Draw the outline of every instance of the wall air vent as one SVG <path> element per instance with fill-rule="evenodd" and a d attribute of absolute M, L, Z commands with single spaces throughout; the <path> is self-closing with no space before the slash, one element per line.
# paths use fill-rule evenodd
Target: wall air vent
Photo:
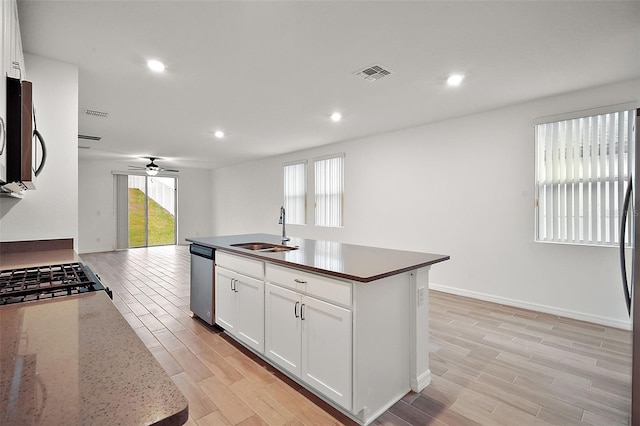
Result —
<path fill-rule="evenodd" d="M 77 139 L 81 139 L 95 141 L 100 141 L 101 139 L 101 137 L 97 136 L 83 135 L 79 134 Z"/>
<path fill-rule="evenodd" d="M 367 81 L 371 82 L 376 81 L 391 74 L 393 72 L 378 65 L 374 65 L 361 70 L 354 73 L 355 75 L 363 78 Z"/>
<path fill-rule="evenodd" d="M 91 116 L 101 118 L 107 118 L 109 114 L 108 112 L 105 112 L 87 109 L 86 111 L 85 109 L 85 114 Z"/>

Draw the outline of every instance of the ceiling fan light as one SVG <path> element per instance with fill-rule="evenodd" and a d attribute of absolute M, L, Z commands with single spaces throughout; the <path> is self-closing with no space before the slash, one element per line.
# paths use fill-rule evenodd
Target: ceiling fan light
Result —
<path fill-rule="evenodd" d="M 146 174 L 149 176 L 155 176 L 157 175 L 159 171 L 158 168 L 150 168 L 150 167 L 146 169 Z"/>

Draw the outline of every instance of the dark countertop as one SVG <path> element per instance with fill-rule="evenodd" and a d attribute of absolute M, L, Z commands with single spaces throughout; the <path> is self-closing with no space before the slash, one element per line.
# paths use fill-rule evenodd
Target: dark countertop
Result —
<path fill-rule="evenodd" d="M 188 420 L 188 404 L 186 399 L 118 311 L 106 294 L 101 291 L 52 300 L 0 306 L 0 424 L 95 425 L 115 425 L 119 424 L 142 425 L 182 425 Z"/>
<path fill-rule="evenodd" d="M 286 245 L 300 248 L 284 252 L 263 252 L 233 247 L 232 244 L 251 242 L 264 242 L 282 245 L 280 236 L 268 234 L 245 234 L 225 236 L 187 238 L 186 240 L 197 244 L 232 253 L 240 254 L 298 269 L 329 275 L 359 282 L 368 282 L 438 263 L 450 259 L 449 255 L 444 255 L 379 248 L 326 241 L 305 239 L 293 237 Z"/>

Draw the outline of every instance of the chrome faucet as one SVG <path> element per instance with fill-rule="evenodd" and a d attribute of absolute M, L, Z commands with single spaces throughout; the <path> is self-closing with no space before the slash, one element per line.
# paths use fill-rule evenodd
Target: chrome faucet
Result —
<path fill-rule="evenodd" d="M 280 210 L 280 213 L 279 224 L 282 224 L 282 235 L 281 242 L 284 243 L 291 240 L 287 237 L 286 236 L 285 224 L 286 220 L 286 215 L 284 207 L 282 206 Z"/>

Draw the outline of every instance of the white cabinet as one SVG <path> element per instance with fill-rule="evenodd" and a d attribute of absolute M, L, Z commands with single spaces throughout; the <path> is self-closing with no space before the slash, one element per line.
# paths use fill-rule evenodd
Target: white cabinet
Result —
<path fill-rule="evenodd" d="M 291 374 L 297 377 L 339 405 L 347 409 L 351 409 L 352 391 L 352 317 L 350 310 L 274 284 L 265 283 L 265 356 L 270 360 Z"/>
<path fill-rule="evenodd" d="M 264 351 L 264 281 L 238 275 L 235 285 L 238 306 L 237 311 L 238 313 L 236 333 L 239 339 L 255 350 L 262 354 Z"/>
<path fill-rule="evenodd" d="M 216 281 L 216 323 L 239 340 L 260 353 L 264 352 L 264 281 L 249 277 L 221 268 L 217 268 Z"/>
<path fill-rule="evenodd" d="M 8 76 L 16 78 L 26 79 L 24 67 L 24 58 L 22 48 L 17 5 L 16 1 L 2 2 L 7 3 L 8 35 L 7 45 L 8 53 L 8 63 L 6 63 Z"/>
<path fill-rule="evenodd" d="M 2 1 L 2 17 L 3 21 L 2 36 L 2 62 L 3 78 L 7 76 L 15 78 L 26 78 L 24 66 L 24 57 L 22 47 L 17 5 L 16 0 Z"/>
<path fill-rule="evenodd" d="M 220 267 L 216 267 L 215 292 L 215 321 L 219 326 L 223 328 L 228 332 L 233 334 L 237 323 L 237 302 L 236 291 L 234 288 L 234 284 L 237 274 Z"/>
<path fill-rule="evenodd" d="M 0 57 L 0 68 L 2 72 L 0 80 L 0 182 L 6 182 L 6 162 L 7 160 L 5 143 L 6 139 L 6 76 L 25 79 L 24 61 L 18 17 L 18 12 L 16 0 L 7 0 L 0 2 L 0 15 L 2 26 L 0 32 L 1 42 L 0 47 L 2 51 Z"/>
<path fill-rule="evenodd" d="M 265 356 L 283 369 L 297 377 L 301 377 L 301 337 L 302 326 L 300 316 L 301 294 L 266 282 L 265 287 Z"/>
<path fill-rule="evenodd" d="M 241 272 L 254 275 L 262 275 L 264 266 L 261 262 L 225 254 L 217 253 L 216 258 L 215 311 L 216 323 L 231 335 L 252 349 L 262 354 L 264 350 L 264 281 L 260 278 L 253 278 Z M 236 270 L 226 269 L 232 265 Z"/>
<path fill-rule="evenodd" d="M 216 255 L 216 322 L 229 334 L 293 379 L 362 425 L 367 425 L 402 398 L 416 382 L 415 391 L 419 392 L 431 380 L 428 366 L 428 340 L 424 354 L 418 357 L 417 345 L 411 345 L 411 338 L 419 333 L 427 335 L 417 322 L 427 322 L 427 302 L 418 298 L 418 290 L 428 288 L 428 268 L 402 273 L 365 283 L 345 281 L 326 274 L 309 272 L 279 264 L 217 250 Z M 427 364 L 422 374 L 414 380 L 412 364 Z M 411 314 L 414 309 L 424 309 L 422 316 Z"/>
<path fill-rule="evenodd" d="M 2 73 L 0 77 L 0 184 L 6 181 L 6 130 L 5 126 L 6 122 L 6 81 L 8 58 L 8 36 L 9 32 L 8 25 L 8 17 L 9 1 L 2 1 L 0 4 L 0 21 L 3 25 L 0 29 L 0 69 Z"/>
<path fill-rule="evenodd" d="M 351 409 L 352 369 L 351 311 L 316 299 L 311 297 L 303 296 L 301 306 L 302 338 L 302 379 L 340 405 L 346 408 Z"/>

